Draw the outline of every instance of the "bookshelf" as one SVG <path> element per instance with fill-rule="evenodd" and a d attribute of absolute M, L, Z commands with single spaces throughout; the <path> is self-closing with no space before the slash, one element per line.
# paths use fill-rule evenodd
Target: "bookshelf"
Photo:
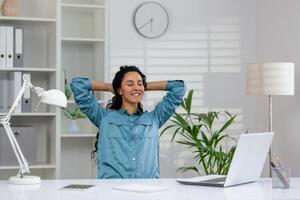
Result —
<path fill-rule="evenodd" d="M 70 82 L 73 77 L 80 76 L 84 76 L 93 79 L 104 80 L 105 76 L 105 56 L 106 27 L 107 22 L 106 15 L 106 5 L 105 1 L 93 0 L 62 0 L 61 9 L 61 58 L 61 63 L 62 75 Z M 95 137 L 97 133 L 97 129 L 87 118 L 83 119 L 77 119 L 76 122 L 79 127 L 79 131 L 74 133 L 69 130 L 71 120 L 66 118 L 63 112 L 61 112 L 62 117 L 61 138 L 61 178 L 96 178 L 96 166 L 95 161 L 90 159 L 90 154 L 94 147 Z M 68 109 L 74 109 L 76 105 L 72 96 L 68 102 Z M 104 96 L 97 92 L 96 96 L 100 104 Z M 70 170 L 70 165 L 75 166 L 81 166 Z"/>
<path fill-rule="evenodd" d="M 46 89 L 59 88 L 63 90 L 65 76 L 69 82 L 74 76 L 85 76 L 94 79 L 105 80 L 106 53 L 107 27 L 108 22 L 107 13 L 107 5 L 106 0 L 28 0 L 24 1 L 18 1 L 18 16 L 0 16 L 0 25 L 19 27 L 23 28 L 23 67 L 0 68 L 0 75 L 10 74 L 15 72 L 30 73 L 33 85 L 42 87 Z M 32 97 L 35 94 L 31 94 L 31 108 L 31 112 L 16 113 L 12 119 L 12 125 L 19 126 L 27 125 L 36 127 L 37 131 L 37 138 L 44 134 L 47 139 L 45 145 L 38 145 L 36 151 L 40 151 L 45 152 L 46 157 L 43 162 L 30 164 L 31 174 L 40 176 L 42 179 L 63 178 L 94 178 L 96 175 L 96 167 L 95 162 L 90 159 L 90 152 L 94 147 L 95 137 L 98 129 L 92 125 L 87 118 L 78 120 L 80 132 L 71 134 L 68 130 L 71 121 L 64 116 L 64 111 L 53 106 L 45 105 L 41 104 L 38 110 L 34 111 L 38 101 L 38 97 Z M 0 179 L 5 179 L 17 173 L 18 166 L 16 162 L 16 165 L 0 165 Z M 68 108 L 74 108 L 76 105 L 72 97 L 68 102 Z M 103 102 L 103 94 L 95 94 L 99 100 L 99 104 Z M 5 112 L 0 112 L 0 116 L 5 115 Z"/>
<path fill-rule="evenodd" d="M 30 0 L 26 1 L 18 1 L 18 16 L 11 17 L 9 16 L 0 16 L 0 26 L 10 26 L 23 29 L 23 67 L 0 68 L 0 74 L 2 77 L 16 72 L 27 73 L 31 73 L 31 81 L 33 85 L 42 87 L 46 89 L 58 88 L 57 77 L 57 54 L 58 50 L 56 33 L 58 25 L 57 9 L 58 1 L 48 0 Z M 11 120 L 12 127 L 23 127 L 27 126 L 36 128 L 33 136 L 35 136 L 37 143 L 31 145 L 36 147 L 35 152 L 39 152 L 36 157 L 36 162 L 30 164 L 31 173 L 42 177 L 43 179 L 48 178 L 56 178 L 58 174 L 57 167 L 57 144 L 57 127 L 59 123 L 58 119 L 59 109 L 51 106 L 43 105 L 36 111 L 34 111 L 39 99 L 31 92 L 31 112 L 15 113 Z M 12 162 L 15 164 L 5 164 L 5 162 L 0 162 L 0 179 L 6 179 L 11 176 L 17 174 L 19 167 L 15 157 L 12 155 Z M 2 157 L 9 149 L 0 147 L 0 151 L 3 151 Z M 1 130 L 1 134 L 3 140 L 7 139 L 5 132 Z M 24 152 L 31 147 L 25 146 L 21 147 Z M 7 113 L 1 112 L 0 116 Z M 22 144 L 22 140 L 20 139 L 20 145 Z"/>

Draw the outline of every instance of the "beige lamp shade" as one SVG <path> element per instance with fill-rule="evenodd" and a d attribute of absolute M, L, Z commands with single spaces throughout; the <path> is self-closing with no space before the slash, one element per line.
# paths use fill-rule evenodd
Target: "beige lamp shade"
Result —
<path fill-rule="evenodd" d="M 247 64 L 246 68 L 246 93 L 249 95 L 294 95 L 294 63 L 275 62 L 273 63 Z"/>

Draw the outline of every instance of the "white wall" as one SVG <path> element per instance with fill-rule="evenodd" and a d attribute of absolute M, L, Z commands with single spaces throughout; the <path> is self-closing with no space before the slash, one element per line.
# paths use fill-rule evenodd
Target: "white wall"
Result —
<path fill-rule="evenodd" d="M 257 0 L 257 61 L 266 62 L 272 61 L 277 62 L 295 62 L 295 96 L 274 96 L 273 101 L 273 129 L 276 134 L 273 143 L 273 154 L 280 157 L 282 163 L 288 165 L 292 166 L 292 175 L 296 176 L 300 175 L 299 145 L 300 137 L 299 131 L 300 113 L 299 79 L 300 75 L 299 65 L 300 61 L 300 0 Z"/>
<path fill-rule="evenodd" d="M 134 10 L 143 0 L 110 0 L 110 58 L 111 78 L 119 65 L 132 64 L 139 66 L 146 74 L 150 81 L 163 77 L 167 79 L 170 77 L 178 79 L 184 78 L 188 85 L 188 89 L 193 89 L 193 86 L 202 86 L 197 91 L 197 97 L 195 103 L 195 110 L 228 109 L 238 114 L 238 120 L 235 127 L 235 132 L 240 131 L 249 130 L 250 132 L 267 130 L 267 98 L 261 97 L 245 96 L 245 75 L 244 73 L 245 63 L 256 61 L 257 37 L 256 23 L 261 24 L 260 20 L 256 19 L 257 4 L 254 0 L 176 0 L 156 0 L 163 4 L 169 12 L 170 18 L 170 26 L 166 34 L 161 38 L 154 40 L 145 39 L 136 33 L 132 23 L 132 17 Z M 146 62 L 150 59 L 144 55 L 149 45 L 162 43 L 173 44 L 171 38 L 176 36 L 178 41 L 187 40 L 191 32 L 202 37 L 201 41 L 208 45 L 200 49 L 207 53 L 207 56 L 199 55 L 199 59 L 204 62 L 197 65 L 203 71 L 195 73 L 177 73 L 170 70 L 170 74 L 163 72 L 160 75 L 149 73 L 150 65 Z M 181 175 L 174 172 L 178 167 L 190 165 L 190 154 L 179 145 L 174 143 L 170 144 L 168 136 L 161 138 L 161 177 L 176 177 Z M 232 56 L 221 55 L 214 56 L 214 50 L 224 50 Z M 146 107 L 151 109 L 151 105 L 159 99 L 161 94 L 157 100 L 145 100 Z M 214 49 L 215 44 L 223 44 L 222 49 Z M 187 64 L 186 67 L 188 72 L 193 66 Z M 189 80 L 195 76 L 199 77 L 199 80 Z M 161 64 L 161 69 L 168 67 Z M 262 38 L 261 34 L 258 34 L 260 40 Z M 176 59 L 172 57 L 170 62 Z M 180 45 L 175 48 L 180 48 Z"/>

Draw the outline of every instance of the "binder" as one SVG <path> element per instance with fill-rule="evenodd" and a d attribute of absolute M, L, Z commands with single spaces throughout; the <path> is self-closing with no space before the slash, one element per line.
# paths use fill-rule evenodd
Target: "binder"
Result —
<path fill-rule="evenodd" d="M 6 99 L 6 112 L 10 109 L 13 103 L 14 99 L 14 89 L 15 85 L 14 81 L 15 83 L 14 76 L 14 72 L 12 73 L 7 73 L 6 78 L 6 90 L 4 94 L 6 94 L 5 97 L 6 95 L 5 101 Z"/>
<path fill-rule="evenodd" d="M 7 90 L 6 87 L 7 87 L 6 82 L 6 73 L 0 73 L 0 90 L 2 94 L 1 96 L 0 94 L 0 112 L 6 112 L 7 105 L 6 107 Z"/>
<path fill-rule="evenodd" d="M 3 89 L 3 94 L 6 94 L 4 95 L 3 96 L 3 108 L 2 112 L 7 112 L 9 108 L 9 104 L 10 94 L 9 89 L 10 91 L 9 84 L 10 86 L 9 81 L 9 73 L 3 73 L 2 79 Z"/>
<path fill-rule="evenodd" d="M 14 72 L 14 88 L 13 92 L 14 91 L 13 100 L 14 102 L 14 100 L 17 96 L 22 86 L 22 72 Z M 17 113 L 23 112 L 22 111 L 22 107 L 21 103 L 19 103 L 16 108 L 15 111 Z"/>
<path fill-rule="evenodd" d="M 15 27 L 14 34 L 14 65 L 12 66 L 17 67 L 23 67 L 23 28 L 21 28 L 17 27 L 16 29 Z"/>
<path fill-rule="evenodd" d="M 6 27 L 4 26 L 0 26 L 0 68 L 6 68 Z"/>
<path fill-rule="evenodd" d="M 24 93 L 22 97 L 21 103 L 22 107 L 21 105 L 22 112 L 31 112 L 31 93 L 30 88 L 26 88 Z M 24 79 L 29 80 L 31 79 L 31 74 L 29 73 L 24 73 L 23 75 Z M 21 85 L 22 83 L 22 76 L 21 78 Z"/>
<path fill-rule="evenodd" d="M 13 58 L 14 56 L 13 57 L 14 49 L 13 51 L 14 47 L 14 27 L 12 26 L 6 26 L 6 68 L 13 68 Z"/>

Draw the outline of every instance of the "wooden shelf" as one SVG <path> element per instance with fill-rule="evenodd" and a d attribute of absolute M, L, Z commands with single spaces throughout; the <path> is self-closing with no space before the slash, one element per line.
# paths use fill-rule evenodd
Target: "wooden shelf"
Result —
<path fill-rule="evenodd" d="M 68 8 L 81 9 L 79 10 L 86 9 L 105 9 L 105 6 L 101 5 L 87 4 L 77 4 L 63 3 L 62 6 L 62 8 Z"/>
<path fill-rule="evenodd" d="M 67 103 L 70 104 L 75 104 L 75 101 L 73 100 L 68 100 Z M 103 104 L 103 101 L 102 100 L 98 100 L 99 105 L 100 104 Z"/>
<path fill-rule="evenodd" d="M 88 38 L 72 37 L 63 37 L 61 38 L 62 42 L 77 43 L 87 43 L 89 44 L 100 43 L 104 42 L 104 39 L 102 38 Z"/>
<path fill-rule="evenodd" d="M 55 68 L 20 68 L 14 67 L 16 68 L 12 68 L 6 69 L 7 68 L 1 69 L 0 67 L 0 71 L 5 71 L 12 72 L 16 71 L 25 72 L 55 72 L 58 70 Z"/>
<path fill-rule="evenodd" d="M 37 23 L 35 22 L 44 23 L 52 23 L 56 22 L 56 19 L 54 18 L 41 18 L 25 17 L 16 17 L 4 16 L 0 16 L 0 20 L 3 22 L 7 21 L 8 23 L 9 21 L 16 22 L 20 22 L 25 23 L 23 22 L 32 23 Z"/>
<path fill-rule="evenodd" d="M 32 117 L 36 116 L 38 117 L 43 116 L 47 117 L 48 116 L 52 117 L 56 116 L 56 113 L 44 112 L 31 112 L 25 113 L 25 112 L 23 113 L 16 113 L 12 115 L 15 116 L 34 116 Z M 8 113 L 0 113 L 0 116 L 3 116 L 7 114 Z"/>
<path fill-rule="evenodd" d="M 96 137 L 96 134 L 94 133 L 65 133 L 61 134 L 61 137 L 64 138 L 83 138 Z"/>
<path fill-rule="evenodd" d="M 29 169 L 55 169 L 56 167 L 55 165 L 49 164 L 40 164 L 38 165 L 29 165 Z M 12 169 L 17 169 L 21 168 L 17 165 L 12 165 L 14 166 L 0 166 L 0 170 L 5 169 L 9 169 L 7 170 Z"/>

